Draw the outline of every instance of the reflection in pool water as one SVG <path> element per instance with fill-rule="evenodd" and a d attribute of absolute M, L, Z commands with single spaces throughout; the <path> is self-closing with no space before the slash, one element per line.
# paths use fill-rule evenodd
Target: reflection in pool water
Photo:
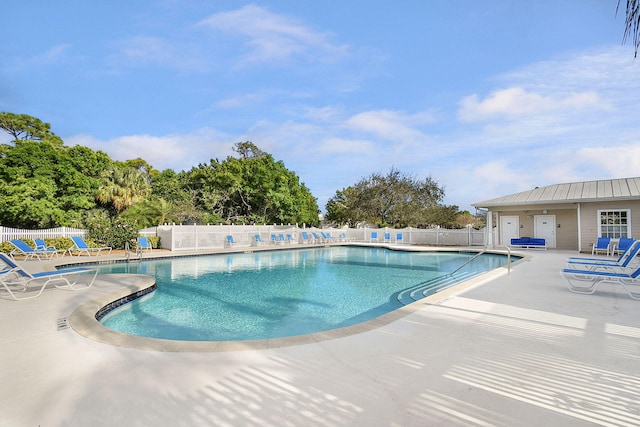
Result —
<path fill-rule="evenodd" d="M 483 254 L 456 273 L 454 278 L 446 276 L 477 254 L 452 252 L 414 252 L 365 247 L 328 247 L 320 248 L 175 258 L 99 266 L 102 273 L 140 273 L 154 275 L 159 286 L 156 291 L 109 313 L 100 321 L 107 327 L 128 334 L 176 340 L 209 341 L 248 340 L 293 336 L 328 330 L 364 322 L 401 307 L 409 298 L 436 292 L 428 286 L 449 286 L 459 281 L 505 265 L 507 261 L 504 255 Z M 447 277 L 445 283 L 439 279 Z"/>

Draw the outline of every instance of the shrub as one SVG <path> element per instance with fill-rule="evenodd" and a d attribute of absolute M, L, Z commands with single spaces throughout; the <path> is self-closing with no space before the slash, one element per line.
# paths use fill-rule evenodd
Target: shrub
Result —
<path fill-rule="evenodd" d="M 8 254 L 15 248 L 9 241 L 0 243 L 0 252 L 2 252 Z"/>
<path fill-rule="evenodd" d="M 109 246 L 115 249 L 124 249 L 127 242 L 131 247 L 135 247 L 138 231 L 136 226 L 120 219 L 100 218 L 93 218 L 88 225 L 88 237 L 99 246 Z"/>

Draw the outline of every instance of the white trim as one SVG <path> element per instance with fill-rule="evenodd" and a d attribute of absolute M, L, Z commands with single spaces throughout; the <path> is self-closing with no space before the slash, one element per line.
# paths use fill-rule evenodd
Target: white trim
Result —
<path fill-rule="evenodd" d="M 596 219 L 598 236 L 603 236 L 602 230 L 601 225 L 602 227 L 601 220 L 601 214 L 604 212 L 626 212 L 627 216 L 626 231 L 626 235 L 621 237 L 631 237 L 631 209 L 616 209 L 611 208 L 611 209 L 597 209 L 597 215 Z"/>

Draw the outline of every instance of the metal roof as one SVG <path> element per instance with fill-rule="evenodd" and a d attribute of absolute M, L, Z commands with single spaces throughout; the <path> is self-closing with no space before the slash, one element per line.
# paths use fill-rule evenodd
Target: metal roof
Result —
<path fill-rule="evenodd" d="M 528 191 L 513 194 L 472 204 L 475 208 L 487 208 L 501 206 L 531 205 L 605 201 L 620 200 L 640 200 L 640 177 L 630 178 L 614 179 L 558 184 L 542 187 L 537 187 Z"/>

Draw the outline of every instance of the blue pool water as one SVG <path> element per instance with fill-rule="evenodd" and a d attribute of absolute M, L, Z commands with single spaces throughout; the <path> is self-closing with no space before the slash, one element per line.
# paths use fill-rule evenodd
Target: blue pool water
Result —
<path fill-rule="evenodd" d="M 459 267 L 476 254 L 470 253 L 431 252 L 427 253 L 396 251 L 379 248 L 344 247 L 292 250 L 190 257 L 104 265 L 99 267 L 101 273 L 141 273 L 155 276 L 158 286 L 156 291 L 109 313 L 100 321 L 107 327 L 127 334 L 176 340 L 207 341 L 249 340 L 292 336 L 328 330 L 364 322 L 401 307 L 399 296 L 407 297 L 409 289 L 417 289 L 420 296 L 424 287 Z M 484 254 L 455 274 L 463 279 L 506 265 L 506 256 Z"/>

